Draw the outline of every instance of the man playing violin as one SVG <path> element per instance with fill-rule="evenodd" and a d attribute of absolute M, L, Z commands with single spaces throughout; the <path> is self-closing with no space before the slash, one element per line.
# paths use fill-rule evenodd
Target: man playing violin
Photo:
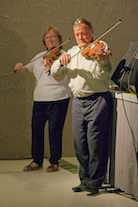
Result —
<path fill-rule="evenodd" d="M 69 86 L 74 96 L 72 106 L 72 127 L 73 133 L 74 145 L 76 156 L 79 162 L 79 171 L 80 185 L 71 189 L 75 192 L 79 192 L 86 191 L 92 192 L 89 194 L 96 194 L 101 186 L 104 180 L 106 175 L 107 161 L 108 157 L 109 129 L 110 114 L 111 104 L 111 96 L 109 90 L 110 73 L 111 69 L 110 58 L 104 51 L 109 49 L 105 42 L 99 41 L 103 43 L 101 47 L 93 44 L 89 49 L 88 56 L 84 55 L 85 48 L 91 43 L 94 43 L 93 33 L 93 29 L 90 21 L 86 19 L 77 19 L 73 24 L 73 28 L 76 41 L 78 45 L 73 47 L 65 54 L 61 55 L 59 59 L 54 62 L 51 68 L 51 74 L 55 77 L 59 77 L 67 74 L 69 81 Z M 93 49 L 94 47 L 95 56 L 94 58 L 89 55 Z"/>
<path fill-rule="evenodd" d="M 54 78 L 50 74 L 46 73 L 45 68 L 49 72 L 49 67 L 51 67 L 52 62 L 49 60 L 45 60 L 48 67 L 44 68 L 43 61 L 44 61 L 43 56 L 46 58 L 46 50 L 36 55 L 29 64 L 25 65 L 24 67 L 22 63 L 17 63 L 15 66 L 15 70 L 17 70 L 22 74 L 27 74 L 30 72 L 34 74 L 36 80 L 35 85 L 33 96 L 34 100 L 32 120 L 32 155 L 33 161 L 27 166 L 25 166 L 23 170 L 26 171 L 36 170 L 42 167 L 44 154 L 44 137 L 45 125 L 48 120 L 49 132 L 50 156 L 49 160 L 50 164 L 46 171 L 49 172 L 58 171 L 58 162 L 62 155 L 62 132 L 64 124 L 68 106 L 71 93 L 68 86 L 67 77 L 64 76 L 60 78 Z M 55 26 L 47 26 L 45 31 L 43 35 L 43 42 L 46 48 L 49 53 L 53 48 L 58 48 L 58 53 L 56 54 L 59 58 L 59 51 L 61 54 L 66 53 L 62 50 L 60 50 L 58 47 L 62 42 L 62 36 Z M 56 57 L 53 50 L 52 57 L 56 58 Z"/>

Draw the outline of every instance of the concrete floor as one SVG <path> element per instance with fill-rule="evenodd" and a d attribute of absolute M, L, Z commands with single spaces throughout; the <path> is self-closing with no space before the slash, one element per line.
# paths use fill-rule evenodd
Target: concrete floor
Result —
<path fill-rule="evenodd" d="M 113 193 L 106 192 L 105 190 L 100 190 L 99 194 L 92 196 L 87 196 L 88 192 L 74 193 L 71 188 L 80 184 L 77 172 L 72 172 L 65 168 L 64 169 L 64 164 L 61 164 L 58 171 L 50 173 L 45 171 L 49 164 L 48 159 L 44 159 L 44 165 L 43 169 L 29 172 L 22 171 L 23 167 L 30 164 L 31 160 L 28 159 L 24 160 L 0 160 L 0 207 L 131 207 L 138 207 L 138 202 L 129 198 Z M 71 158 L 62 158 L 66 163 L 66 161 L 72 165 L 78 166 L 78 163 L 75 157 Z"/>

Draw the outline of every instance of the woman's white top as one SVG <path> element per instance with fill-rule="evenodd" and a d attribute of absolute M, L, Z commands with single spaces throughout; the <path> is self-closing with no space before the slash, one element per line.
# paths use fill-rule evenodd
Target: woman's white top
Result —
<path fill-rule="evenodd" d="M 43 64 L 43 55 L 47 52 L 45 51 L 36 55 L 25 67 L 26 67 L 28 71 L 32 72 L 34 75 L 36 80 L 35 82 L 35 86 L 33 95 L 34 101 L 54 101 L 66 99 L 70 97 L 71 95 L 70 88 L 69 90 L 67 76 L 66 76 L 60 81 L 55 80 L 52 75 L 48 75 L 45 70 L 46 67 Z M 61 54 L 65 53 L 62 49 L 61 51 Z M 35 59 L 37 60 L 33 61 L 31 61 Z"/>

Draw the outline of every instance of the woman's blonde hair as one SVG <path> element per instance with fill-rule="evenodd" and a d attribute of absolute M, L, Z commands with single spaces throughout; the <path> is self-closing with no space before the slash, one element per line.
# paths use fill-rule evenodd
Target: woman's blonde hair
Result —
<path fill-rule="evenodd" d="M 55 31 L 54 32 L 57 36 L 61 45 L 62 41 L 62 35 L 61 34 L 55 26 L 49 26 L 51 25 L 47 26 L 43 34 L 43 42 L 46 47 L 45 41 L 45 37 L 47 33 L 51 30 Z M 48 49 L 47 46 L 46 48 Z"/>

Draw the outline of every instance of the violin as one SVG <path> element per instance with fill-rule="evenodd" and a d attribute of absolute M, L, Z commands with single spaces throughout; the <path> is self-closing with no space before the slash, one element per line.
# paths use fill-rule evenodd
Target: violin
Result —
<path fill-rule="evenodd" d="M 89 44 L 91 45 L 87 47 L 80 53 L 84 56 L 82 57 L 86 57 L 84 58 L 90 57 L 95 58 L 96 56 L 95 52 L 95 48 L 91 48 L 92 45 L 100 47 L 103 47 L 104 43 L 102 42 L 100 42 L 97 40 L 95 41 L 91 44 Z M 106 53 L 108 55 L 112 55 L 111 51 L 106 49 L 104 49 L 104 53 Z"/>
<path fill-rule="evenodd" d="M 54 48 L 46 53 L 43 57 L 44 60 L 46 58 L 50 63 L 51 64 L 47 64 L 46 67 L 46 74 L 47 72 L 49 76 L 51 74 L 50 70 L 51 70 L 52 63 L 56 60 L 58 59 L 61 54 L 60 51 L 60 47 L 65 44 L 72 39 L 69 38 L 67 41 L 59 45 L 58 47 Z"/>
<path fill-rule="evenodd" d="M 60 48 L 55 48 L 57 49 L 53 49 L 50 53 L 51 54 L 47 53 L 43 56 L 43 59 L 45 59 L 45 58 L 52 63 L 54 62 L 54 60 L 58 59 L 58 58 L 60 55 Z"/>
<path fill-rule="evenodd" d="M 47 72 L 49 76 L 51 74 L 50 71 L 51 67 L 53 62 L 58 59 L 58 57 L 62 54 L 60 52 L 60 48 L 58 47 L 59 48 L 52 49 L 50 53 L 49 52 L 44 55 L 43 58 L 44 60 L 46 58 L 50 63 L 46 65 L 46 74 Z"/>

